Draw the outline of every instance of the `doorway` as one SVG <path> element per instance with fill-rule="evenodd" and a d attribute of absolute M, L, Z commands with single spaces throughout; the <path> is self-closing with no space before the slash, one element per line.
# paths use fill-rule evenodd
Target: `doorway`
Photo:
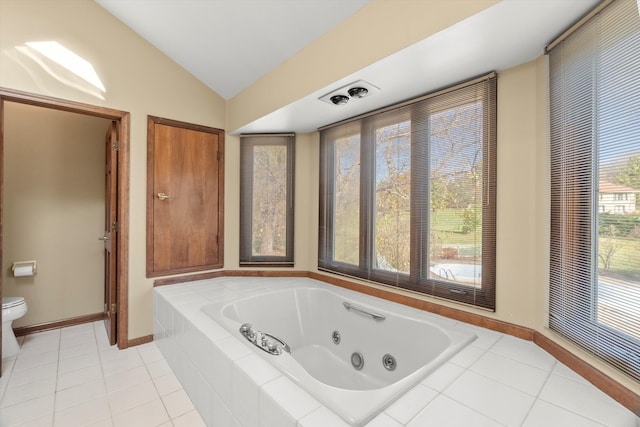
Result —
<path fill-rule="evenodd" d="M 105 243 L 105 282 L 104 291 L 105 303 L 103 315 L 110 341 L 121 349 L 128 347 L 127 297 L 128 293 L 128 214 L 129 150 L 129 113 L 122 111 L 36 95 L 0 88 L 0 217 L 2 216 L 4 201 L 4 158 L 5 111 L 7 102 L 22 104 L 65 112 L 75 113 L 96 118 L 107 119 L 104 123 L 109 123 L 109 131 L 100 146 L 106 143 L 113 150 L 110 157 L 112 167 L 105 172 L 114 172 L 105 187 L 105 206 L 110 207 L 111 215 L 105 223 L 104 235 L 99 236 L 100 240 L 108 239 Z M 4 237 L 2 220 L 0 220 L 0 261 L 2 257 L 2 245 Z M 48 326 L 65 326 L 63 321 Z M 2 279 L 0 275 L 0 298 L 2 295 Z"/>

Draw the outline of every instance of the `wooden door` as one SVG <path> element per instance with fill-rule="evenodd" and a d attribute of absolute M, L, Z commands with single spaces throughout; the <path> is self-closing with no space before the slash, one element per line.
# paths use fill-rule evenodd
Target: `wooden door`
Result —
<path fill-rule="evenodd" d="M 224 134 L 222 130 L 149 116 L 148 124 L 147 268 L 148 277 L 221 268 L 223 264 L 223 154 Z"/>
<path fill-rule="evenodd" d="M 118 124 L 114 121 L 110 126 L 105 139 L 105 220 L 104 235 L 100 238 L 104 243 L 104 279 L 105 283 L 104 290 L 104 320 L 110 344 L 115 345 L 117 336 L 117 241 L 118 237 L 117 202 L 118 156 Z"/>
<path fill-rule="evenodd" d="M 61 99 L 8 89 L 0 87 L 0 123 L 4 121 L 3 111 L 5 102 L 14 102 L 58 110 L 115 120 L 118 125 L 118 134 L 119 142 L 117 176 L 118 187 L 115 193 L 119 224 L 116 242 L 112 242 L 112 247 L 117 250 L 117 256 L 113 259 L 117 266 L 111 271 L 115 275 L 113 283 L 117 283 L 118 300 L 117 315 L 118 313 L 117 335 L 111 334 L 110 341 L 116 340 L 120 349 L 128 348 L 129 344 L 127 327 L 128 321 L 128 273 L 129 197 L 129 155 L 130 113 L 100 106 L 95 106 Z M 3 178 L 2 169 L 4 152 L 3 148 L 4 128 L 0 125 L 0 264 L 2 252 L 2 201 Z M 2 278 L 0 274 L 0 297 L 2 292 Z M 0 356 L 1 354 L 1 339 L 0 341 Z"/>

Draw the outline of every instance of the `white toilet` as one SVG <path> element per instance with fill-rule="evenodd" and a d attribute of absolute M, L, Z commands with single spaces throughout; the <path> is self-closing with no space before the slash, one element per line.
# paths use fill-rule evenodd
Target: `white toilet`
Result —
<path fill-rule="evenodd" d="M 2 297 L 2 358 L 8 358 L 17 355 L 19 351 L 19 346 L 12 328 L 12 322 L 17 319 L 25 315 L 27 311 L 27 305 L 23 297 Z"/>

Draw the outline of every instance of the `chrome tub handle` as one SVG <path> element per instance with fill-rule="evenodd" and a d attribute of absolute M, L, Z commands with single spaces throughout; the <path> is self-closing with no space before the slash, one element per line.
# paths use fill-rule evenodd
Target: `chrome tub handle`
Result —
<path fill-rule="evenodd" d="M 278 337 L 272 334 L 267 333 L 263 333 L 263 335 L 267 336 L 267 337 L 272 339 L 272 340 L 277 342 L 281 346 L 282 350 L 288 353 L 291 353 L 291 350 L 289 346 L 285 341 Z"/>
<path fill-rule="evenodd" d="M 272 355 L 280 355 L 282 352 L 291 353 L 291 350 L 288 344 L 280 338 L 268 333 L 255 330 L 250 323 L 243 323 L 239 329 L 239 332 L 251 343 L 262 350 Z"/>
<path fill-rule="evenodd" d="M 345 301 L 344 300 L 343 305 L 347 310 L 351 310 L 367 315 L 371 316 L 374 320 L 379 321 L 385 320 L 387 318 L 383 315 L 378 313 L 370 312 L 366 310 L 353 305 L 350 303 Z"/>

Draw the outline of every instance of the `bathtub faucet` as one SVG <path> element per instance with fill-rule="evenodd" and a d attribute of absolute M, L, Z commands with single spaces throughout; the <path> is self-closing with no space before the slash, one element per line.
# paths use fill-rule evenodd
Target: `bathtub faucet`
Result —
<path fill-rule="evenodd" d="M 269 333 L 258 331 L 253 329 L 251 324 L 245 323 L 239 329 L 240 333 L 250 342 L 257 347 L 266 352 L 273 355 L 279 355 L 283 352 L 291 353 L 290 347 L 281 339 Z"/>

